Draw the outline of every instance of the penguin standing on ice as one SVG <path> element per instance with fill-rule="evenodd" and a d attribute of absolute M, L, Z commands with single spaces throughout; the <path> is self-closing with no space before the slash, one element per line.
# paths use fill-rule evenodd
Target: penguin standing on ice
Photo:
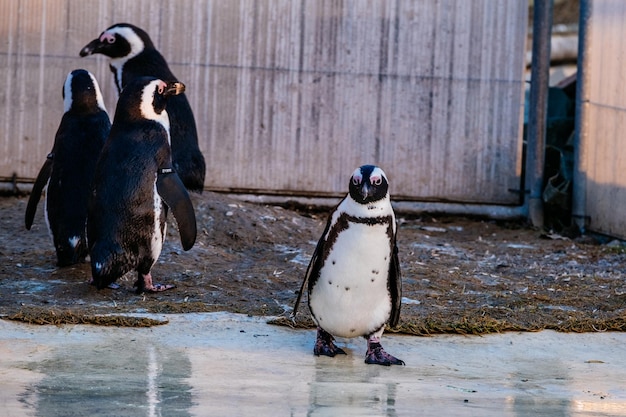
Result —
<path fill-rule="evenodd" d="M 175 286 L 152 283 L 151 268 L 159 257 L 165 237 L 167 209 L 171 209 L 177 222 L 183 249 L 188 250 L 194 245 L 196 237 L 196 221 L 193 206 L 186 189 L 172 166 L 169 138 L 169 121 L 166 106 L 170 98 L 184 92 L 184 85 L 179 82 L 167 82 L 151 77 L 141 77 L 130 82 L 121 92 L 109 137 L 98 161 L 89 202 L 87 228 L 93 283 L 100 289 L 106 287 L 126 273 L 134 269 L 138 272 L 137 293 L 163 291 Z"/>
<path fill-rule="evenodd" d="M 308 303 L 313 318 L 317 325 L 317 338 L 314 349 L 315 355 L 333 356 L 346 353 L 335 345 L 333 336 L 349 338 L 362 336 L 367 339 L 366 364 L 404 365 L 403 361 L 385 352 L 380 342 L 386 323 L 395 326 L 399 319 L 401 303 L 401 278 L 396 241 L 396 222 L 388 191 L 388 181 L 383 171 L 378 166 L 364 165 L 354 171 L 349 184 L 349 193 L 338 205 L 331 214 L 308 267 L 292 316 L 294 319 L 303 291 L 308 282 Z"/>
<path fill-rule="evenodd" d="M 125 23 L 118 23 L 108 28 L 97 38 L 93 40 L 80 50 L 80 56 L 83 57 L 94 54 L 103 54 L 110 58 L 110 68 L 113 73 L 116 85 L 119 92 L 134 79 L 144 76 L 152 76 L 168 82 L 178 80 L 171 71 L 165 59 L 155 47 L 147 33 L 143 30 L 133 25 Z M 189 191 L 203 192 L 206 167 L 204 158 L 199 148 L 197 130 L 193 113 L 185 94 L 180 94 L 170 98 L 168 105 L 168 112 L 170 120 L 170 131 L 172 142 L 172 151 L 174 167 Z"/>
<path fill-rule="evenodd" d="M 76 69 L 67 75 L 63 88 L 64 113 L 55 137 L 53 148 L 38 175 L 28 202 L 25 217 L 25 225 L 28 230 L 31 228 L 42 191 L 46 188 L 45 205 L 45 216 L 53 241 L 57 256 L 57 265 L 61 267 L 83 262 L 87 254 L 87 243 L 85 239 L 88 197 L 97 159 L 109 133 L 111 125 L 98 84 L 94 76 L 84 69 Z"/>

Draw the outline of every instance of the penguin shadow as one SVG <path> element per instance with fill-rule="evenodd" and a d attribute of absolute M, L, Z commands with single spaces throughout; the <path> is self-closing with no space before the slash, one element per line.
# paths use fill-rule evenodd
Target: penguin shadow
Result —
<path fill-rule="evenodd" d="M 309 386 L 309 407 L 307 413 L 308 417 L 351 415 L 386 416 L 397 416 L 395 405 L 397 393 L 397 383 L 383 382 L 375 382 L 386 375 L 390 368 L 377 366 L 367 365 L 363 363 L 364 352 L 346 347 L 343 343 L 341 347 L 347 355 L 338 355 L 332 358 L 324 356 L 315 357 L 315 368 L 314 377 Z"/>

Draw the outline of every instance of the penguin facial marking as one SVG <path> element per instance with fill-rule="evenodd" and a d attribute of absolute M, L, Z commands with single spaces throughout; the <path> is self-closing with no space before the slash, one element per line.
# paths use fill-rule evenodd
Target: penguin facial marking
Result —
<path fill-rule="evenodd" d="M 83 69 L 78 69 L 69 73 L 65 81 L 63 88 L 63 92 L 64 112 L 66 113 L 71 110 L 75 103 L 80 108 L 74 108 L 75 111 L 95 110 L 94 107 L 106 112 L 106 108 L 104 102 L 98 83 L 95 78 L 90 72 Z"/>
<path fill-rule="evenodd" d="M 142 91 L 140 109 L 142 116 L 146 119 L 155 121 L 161 124 L 168 133 L 168 142 L 170 141 L 169 134 L 169 118 L 167 113 L 165 110 L 165 100 L 164 93 L 167 88 L 167 84 L 161 80 L 155 79 L 147 84 Z"/>
<path fill-rule="evenodd" d="M 99 39 L 100 43 L 110 45 L 110 47 L 104 47 L 101 52 L 111 57 L 110 66 L 115 69 L 116 83 L 120 92 L 124 84 L 122 79 L 123 71 L 123 67 L 126 62 L 143 52 L 145 48 L 144 42 L 138 34 L 131 27 L 125 26 L 113 26 L 102 33 Z M 107 53 L 106 49 L 111 49 L 111 53 Z"/>
<path fill-rule="evenodd" d="M 93 83 L 96 96 L 97 103 L 99 108 L 104 111 L 106 111 L 106 107 L 105 106 L 103 97 L 98 83 L 93 75 L 94 74 L 88 73 Z"/>
<path fill-rule="evenodd" d="M 109 32 L 110 33 L 104 32 L 103 32 L 99 39 L 101 41 L 99 42 L 106 43 L 104 42 L 111 44 L 115 42 L 115 36 Z"/>
<path fill-rule="evenodd" d="M 349 194 L 352 199 L 359 204 L 368 205 L 368 210 L 375 210 L 377 206 L 371 204 L 387 197 L 388 187 L 388 182 L 385 174 L 379 167 L 371 165 L 365 165 L 356 169 L 352 174 L 349 185 Z"/>
<path fill-rule="evenodd" d="M 130 50 L 126 52 L 126 55 L 115 57 L 114 61 L 125 62 L 143 52 L 145 45 L 143 41 L 140 37 L 131 27 L 123 26 L 115 26 L 102 33 L 99 39 L 101 43 L 115 44 L 116 42 L 120 42 L 120 38 L 127 42 Z"/>

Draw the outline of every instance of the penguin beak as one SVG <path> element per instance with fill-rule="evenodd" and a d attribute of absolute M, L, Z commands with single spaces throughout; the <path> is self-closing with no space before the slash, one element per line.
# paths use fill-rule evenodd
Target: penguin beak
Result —
<path fill-rule="evenodd" d="M 364 201 L 369 197 L 372 195 L 372 189 L 367 182 L 364 182 L 360 190 L 361 191 L 361 195 Z"/>
<path fill-rule="evenodd" d="M 83 57 L 94 54 L 99 52 L 99 50 L 103 44 L 98 37 L 89 43 L 85 46 L 83 47 L 79 53 L 80 56 Z"/>
<path fill-rule="evenodd" d="M 184 92 L 186 88 L 184 84 L 180 82 L 168 82 L 166 88 L 164 92 L 164 96 L 178 95 Z"/>

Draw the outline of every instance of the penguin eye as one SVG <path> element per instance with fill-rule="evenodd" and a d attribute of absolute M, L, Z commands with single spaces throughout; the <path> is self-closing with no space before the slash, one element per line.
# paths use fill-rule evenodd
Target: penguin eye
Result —
<path fill-rule="evenodd" d="M 356 186 L 360 184 L 361 182 L 361 178 L 357 177 L 353 177 L 352 180 L 352 184 Z"/>
<path fill-rule="evenodd" d="M 382 178 L 378 177 L 371 179 L 371 184 L 377 186 L 381 185 L 382 183 Z"/>
<path fill-rule="evenodd" d="M 109 44 L 113 44 L 116 40 L 116 38 L 113 34 L 112 36 L 107 36 L 106 39 Z"/>
<path fill-rule="evenodd" d="M 163 94 L 164 88 L 162 85 L 158 85 L 158 89 L 157 90 L 159 94 Z"/>

